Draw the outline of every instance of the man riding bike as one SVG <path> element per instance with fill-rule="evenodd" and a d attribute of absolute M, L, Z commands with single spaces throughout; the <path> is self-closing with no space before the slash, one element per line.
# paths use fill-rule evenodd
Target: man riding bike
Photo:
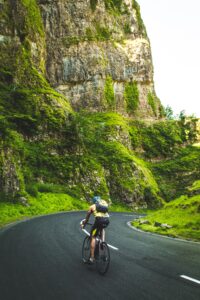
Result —
<path fill-rule="evenodd" d="M 94 196 L 92 200 L 93 201 L 93 205 L 91 205 L 87 213 L 86 218 L 82 223 L 83 228 L 87 223 L 88 222 L 91 215 L 92 214 L 94 215 L 95 219 L 95 221 L 92 227 L 90 234 L 91 238 L 90 251 L 90 257 L 89 261 L 90 263 L 94 263 L 94 258 L 95 242 L 95 238 L 99 230 L 100 230 L 107 227 L 109 223 L 108 205 L 106 201 L 102 199 L 98 196 Z M 104 238 L 102 237 L 101 237 L 102 239 Z"/>

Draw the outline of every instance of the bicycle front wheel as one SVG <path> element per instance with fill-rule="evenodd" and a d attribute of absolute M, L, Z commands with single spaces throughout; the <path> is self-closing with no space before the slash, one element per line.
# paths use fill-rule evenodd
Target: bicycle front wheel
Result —
<path fill-rule="evenodd" d="M 84 263 L 87 263 L 89 261 L 90 255 L 90 237 L 89 236 L 85 237 L 85 238 L 83 242 L 82 251 L 82 259 Z"/>
<path fill-rule="evenodd" d="M 98 256 L 96 260 L 96 264 L 98 272 L 102 275 L 104 275 L 108 270 L 110 262 L 110 252 L 108 246 L 106 242 L 103 242 L 99 243 L 99 249 Z"/>

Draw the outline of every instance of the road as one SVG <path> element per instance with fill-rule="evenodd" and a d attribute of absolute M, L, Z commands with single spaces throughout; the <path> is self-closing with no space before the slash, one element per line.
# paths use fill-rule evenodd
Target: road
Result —
<path fill-rule="evenodd" d="M 84 265 L 81 260 L 81 252 L 82 244 L 85 234 L 79 227 L 79 221 L 85 217 L 85 212 L 71 212 L 39 217 L 7 227 L 0 231 L 0 300 L 7 300 L 85 300 L 111 300 L 158 300 L 200 300 L 200 244 L 175 240 L 136 231 L 127 226 L 127 222 L 135 218 L 134 214 L 111 213 L 111 222 L 106 231 L 106 241 L 120 250 L 110 249 L 111 255 L 111 263 L 108 273 L 104 276 L 98 274 L 94 266 Z M 197 281 L 195 282 L 182 277 L 182 274 Z"/>

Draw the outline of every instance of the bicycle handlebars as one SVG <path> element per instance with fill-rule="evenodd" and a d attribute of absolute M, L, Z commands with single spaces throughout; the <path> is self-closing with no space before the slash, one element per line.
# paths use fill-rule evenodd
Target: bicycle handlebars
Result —
<path fill-rule="evenodd" d="M 86 219 L 82 219 L 84 220 L 81 220 L 80 225 L 81 226 L 83 226 L 83 221 Z M 92 227 L 93 224 L 88 222 L 84 225 L 91 225 Z"/>

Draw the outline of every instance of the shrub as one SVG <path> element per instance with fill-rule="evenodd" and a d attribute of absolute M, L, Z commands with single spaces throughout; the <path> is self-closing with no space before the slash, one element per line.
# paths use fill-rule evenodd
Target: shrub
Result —
<path fill-rule="evenodd" d="M 136 15 L 138 26 L 138 28 L 140 32 L 144 32 L 145 36 L 147 36 L 146 30 L 145 26 L 141 17 L 140 8 L 140 7 L 136 1 L 134 0 L 132 0 L 132 3 L 133 7 L 136 11 Z"/>
<path fill-rule="evenodd" d="M 139 103 L 139 93 L 138 89 L 137 84 L 136 82 L 130 82 L 125 85 L 124 96 L 124 98 L 126 102 L 127 108 L 127 112 L 132 113 L 134 113 L 138 107 Z"/>
<path fill-rule="evenodd" d="M 104 97 L 109 108 L 113 109 L 115 106 L 115 98 L 113 86 L 113 82 L 111 77 L 109 76 L 107 76 L 105 82 L 104 93 Z"/>
<path fill-rule="evenodd" d="M 156 105 L 154 95 L 150 92 L 149 92 L 147 97 L 148 101 L 148 103 L 151 107 L 154 114 L 156 117 L 157 112 L 156 111 Z"/>
<path fill-rule="evenodd" d="M 119 12 L 121 11 L 121 8 L 123 0 L 104 0 L 105 5 L 106 9 L 108 9 L 115 10 Z"/>
<path fill-rule="evenodd" d="M 28 194 L 34 197 L 37 197 L 38 195 L 38 189 L 36 185 L 34 184 L 30 184 L 26 185 L 26 190 Z"/>

